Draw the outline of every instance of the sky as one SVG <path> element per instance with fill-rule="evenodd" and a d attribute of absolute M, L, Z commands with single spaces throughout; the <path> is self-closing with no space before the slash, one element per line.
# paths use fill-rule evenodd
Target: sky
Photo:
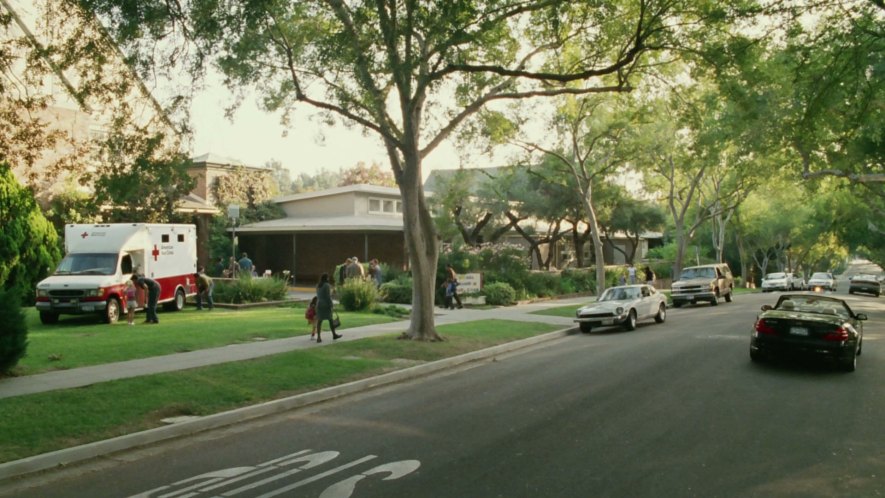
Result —
<path fill-rule="evenodd" d="M 310 119 L 310 110 L 304 106 L 295 114 L 287 134 L 278 114 L 270 114 L 259 109 L 254 98 L 246 98 L 231 120 L 225 117 L 224 110 L 233 99 L 221 85 L 202 93 L 195 98 L 191 108 L 192 124 L 194 128 L 193 156 L 211 153 L 240 161 L 249 166 L 264 166 L 268 161 L 277 160 L 295 175 L 302 173 L 314 175 L 322 169 L 334 171 L 351 168 L 361 161 L 367 164 L 377 162 L 386 168 L 390 167 L 385 150 L 375 135 L 365 136 L 357 129 L 346 129 L 341 126 L 333 128 Z M 432 152 L 423 165 L 424 179 L 434 169 L 456 169 L 461 161 L 452 144 L 445 144 Z"/>

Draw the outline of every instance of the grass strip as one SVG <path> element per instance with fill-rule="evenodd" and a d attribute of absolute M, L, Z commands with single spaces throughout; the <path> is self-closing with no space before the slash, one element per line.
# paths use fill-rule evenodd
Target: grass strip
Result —
<path fill-rule="evenodd" d="M 130 327 L 125 320 L 111 325 L 100 323 L 92 316 L 63 317 L 57 325 L 42 325 L 34 308 L 26 311 L 29 343 L 27 353 L 12 373 L 19 376 L 152 357 L 262 340 L 268 340 L 307 335 L 310 331 L 304 316 L 304 304 L 276 307 L 235 310 L 217 308 L 210 312 L 188 308 L 179 312 L 161 313 L 159 325 L 141 323 L 143 315 L 138 315 L 136 325 Z M 382 314 L 339 312 L 344 329 L 394 321 L 398 318 Z M 328 334 L 328 322 L 323 326 Z"/>
<path fill-rule="evenodd" d="M 402 368 L 404 363 L 433 361 L 557 330 L 556 325 L 498 320 L 483 320 L 440 326 L 437 330 L 448 340 L 436 343 L 396 340 L 397 334 L 364 339 L 244 361 L 103 383 L 81 388 L 3 399 L 3 415 L 0 419 L 0 463 L 161 426 L 163 418 L 186 415 L 203 416 L 344 383 Z"/>

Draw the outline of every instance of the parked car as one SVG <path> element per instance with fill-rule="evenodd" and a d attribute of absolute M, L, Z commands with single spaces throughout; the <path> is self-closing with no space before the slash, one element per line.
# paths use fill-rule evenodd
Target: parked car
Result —
<path fill-rule="evenodd" d="M 854 371 L 863 346 L 863 331 L 862 322 L 868 318 L 865 314 L 853 312 L 844 300 L 812 293 L 782 294 L 774 307 L 767 305 L 762 306 L 762 313 L 757 316 L 751 338 L 750 349 L 751 360 L 756 361 L 775 356 L 798 355 L 821 358 L 833 362 L 844 371 Z"/>
<path fill-rule="evenodd" d="M 658 323 L 663 323 L 666 318 L 666 297 L 651 286 L 643 284 L 612 287 L 607 289 L 597 301 L 577 309 L 575 322 L 577 322 L 582 332 L 589 333 L 595 327 L 617 325 L 622 325 L 628 330 L 635 330 L 637 321 L 652 318 Z"/>
<path fill-rule="evenodd" d="M 859 274 L 851 278 L 849 284 L 849 294 L 860 293 L 868 293 L 879 297 L 881 292 L 881 282 L 877 276 L 868 274 Z"/>
<path fill-rule="evenodd" d="M 724 263 L 688 267 L 683 269 L 677 281 L 673 282 L 671 289 L 671 297 L 674 307 L 679 307 L 687 303 L 696 303 L 700 301 L 707 301 L 716 306 L 720 297 L 724 297 L 726 302 L 731 302 L 734 288 L 734 280 L 728 265 Z"/>
<path fill-rule="evenodd" d="M 832 273 L 826 272 L 815 272 L 808 280 L 807 285 L 809 290 L 820 291 L 824 290 L 837 291 L 837 283 Z"/>
<path fill-rule="evenodd" d="M 793 289 L 792 274 L 783 272 L 776 272 L 772 273 L 768 273 L 762 281 L 761 286 L 763 292 L 778 291 L 787 291 Z"/>

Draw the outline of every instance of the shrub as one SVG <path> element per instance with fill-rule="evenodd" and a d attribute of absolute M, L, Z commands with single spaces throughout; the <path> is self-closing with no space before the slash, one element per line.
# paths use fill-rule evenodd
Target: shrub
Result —
<path fill-rule="evenodd" d="M 20 298 L 15 291 L 6 290 L 0 287 L 0 373 L 9 373 L 26 353 L 27 345 L 27 327 L 24 314 L 22 311 Z"/>
<path fill-rule="evenodd" d="M 276 277 L 266 278 L 254 278 L 248 275 L 242 275 L 238 278 L 230 281 L 216 281 L 213 297 L 216 302 L 238 304 L 285 300 L 288 290 L 285 280 Z"/>
<path fill-rule="evenodd" d="M 516 292 L 510 284 L 503 282 L 494 282 L 484 286 L 483 293 L 486 297 L 487 304 L 494 305 L 509 305 L 515 303 L 516 297 Z"/>
<path fill-rule="evenodd" d="M 390 303 L 411 304 L 412 298 L 412 278 L 404 274 L 401 274 L 393 280 L 382 284 L 380 288 L 380 293 L 384 301 Z"/>
<path fill-rule="evenodd" d="M 561 290 L 563 294 L 582 292 L 595 291 L 596 287 L 596 280 L 595 273 L 586 269 L 567 269 L 562 272 L 561 277 Z"/>
<path fill-rule="evenodd" d="M 345 279 L 345 283 L 337 288 L 339 303 L 348 311 L 361 311 L 366 310 L 374 306 L 379 299 L 379 293 L 375 286 L 374 282 L 368 279 L 356 278 Z"/>
<path fill-rule="evenodd" d="M 560 277 L 558 274 L 549 272 L 530 272 L 525 279 L 525 287 L 528 294 L 533 296 L 546 297 L 557 295 L 560 290 Z"/>

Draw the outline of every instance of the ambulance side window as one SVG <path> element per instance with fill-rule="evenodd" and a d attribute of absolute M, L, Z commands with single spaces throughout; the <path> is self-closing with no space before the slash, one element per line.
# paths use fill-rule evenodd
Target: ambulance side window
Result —
<path fill-rule="evenodd" d="M 162 234 L 161 239 L 162 243 L 169 243 L 169 235 L 167 234 Z"/>
<path fill-rule="evenodd" d="M 122 259 L 121 264 L 121 272 L 124 274 L 131 274 L 133 271 L 132 259 L 129 254 L 125 254 Z"/>

